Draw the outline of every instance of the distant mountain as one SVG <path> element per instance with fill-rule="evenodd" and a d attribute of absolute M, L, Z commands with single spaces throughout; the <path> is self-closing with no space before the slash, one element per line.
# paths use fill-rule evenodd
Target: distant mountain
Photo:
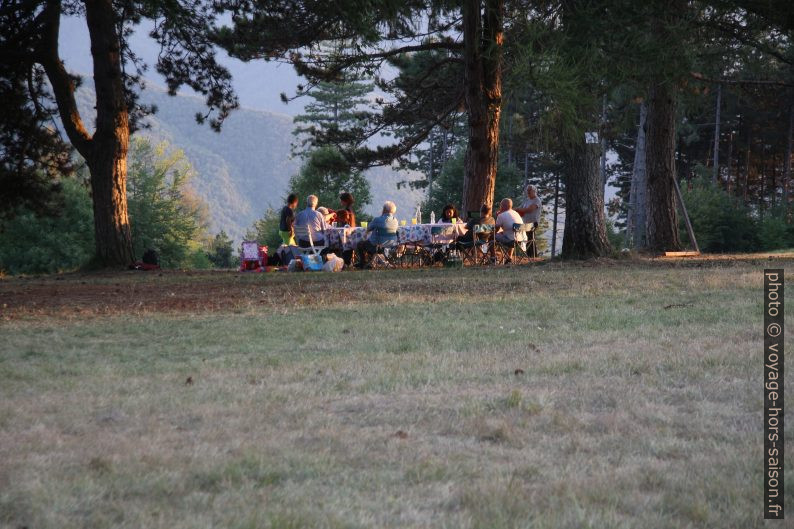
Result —
<path fill-rule="evenodd" d="M 179 95 L 171 98 L 162 90 L 147 87 L 141 98 L 142 102 L 156 105 L 159 111 L 148 119 L 151 128 L 136 133 L 157 142 L 165 140 L 175 147 L 182 149 L 196 170 L 197 175 L 192 184 L 196 191 L 209 205 L 212 233 L 222 229 L 239 241 L 248 227 L 269 207 L 278 208 L 287 192 L 288 179 L 299 170 L 300 161 L 290 157 L 293 124 L 291 116 L 250 109 L 238 109 L 226 120 L 220 133 L 215 133 L 207 125 L 197 125 L 195 115 L 206 111 L 203 101 L 197 97 Z M 397 189 L 397 182 L 409 178 L 409 174 L 386 168 L 378 168 L 366 172 L 371 185 L 373 202 L 367 209 L 367 213 L 379 213 L 380 206 L 386 199 L 397 202 L 399 212 L 409 216 L 422 198 L 422 193 L 405 188 Z M 86 88 L 81 88 L 78 97 L 79 108 L 89 127 L 89 116 L 94 116 L 94 93 Z"/>

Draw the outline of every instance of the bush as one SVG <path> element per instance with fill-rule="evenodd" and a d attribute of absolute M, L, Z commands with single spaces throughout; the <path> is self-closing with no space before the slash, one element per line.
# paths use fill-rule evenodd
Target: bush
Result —
<path fill-rule="evenodd" d="M 261 245 L 267 245 L 271 253 L 283 243 L 279 234 L 279 220 L 280 222 L 279 212 L 269 207 L 265 212 L 262 218 L 255 221 L 251 228 L 246 231 L 245 236 L 245 240 L 255 240 Z"/>
<path fill-rule="evenodd" d="M 223 230 L 211 240 L 206 256 L 212 267 L 219 268 L 234 268 L 239 265 L 239 257 L 235 255 L 232 240 Z"/>
<path fill-rule="evenodd" d="M 298 175 L 291 177 L 288 188 L 299 196 L 299 210 L 305 208 L 305 198 L 312 193 L 318 197 L 318 206 L 323 206 L 335 210 L 341 208 L 339 198 L 342 192 L 351 192 L 356 200 L 355 211 L 361 211 L 371 202 L 371 196 L 369 183 L 361 172 L 351 168 L 349 164 L 341 153 L 334 147 L 327 146 L 317 148 L 309 153 Z M 276 222 L 278 222 L 278 216 L 276 211 Z"/>
<path fill-rule="evenodd" d="M 757 227 L 749 209 L 736 198 L 730 195 L 707 179 L 699 178 L 682 187 L 682 193 L 700 249 L 705 252 L 754 251 L 758 246 Z M 683 241 L 688 241 L 683 217 L 679 218 L 679 230 Z"/>
<path fill-rule="evenodd" d="M 130 168 L 127 181 L 128 203 L 134 254 L 139 259 L 149 247 L 158 253 L 161 266 L 167 268 L 190 267 L 192 263 L 192 253 L 199 247 L 207 222 L 207 206 L 194 193 L 188 183 L 195 172 L 181 150 L 168 151 L 166 142 L 154 147 L 146 140 L 134 139 L 130 155 Z"/>
<path fill-rule="evenodd" d="M 74 270 L 88 263 L 94 253 L 94 235 L 92 206 L 87 185 L 80 179 L 65 177 L 62 181 L 63 206 L 57 217 L 37 217 L 32 211 L 22 208 L 18 209 L 14 217 L 4 221 L 0 227 L 0 270 L 12 274 L 53 273 Z"/>
<path fill-rule="evenodd" d="M 626 246 L 625 231 L 618 230 L 613 219 L 609 218 L 606 221 L 606 234 L 610 245 L 613 250 L 618 251 L 622 250 Z"/>
<path fill-rule="evenodd" d="M 773 250 L 787 248 L 794 246 L 794 239 L 791 227 L 786 221 L 786 213 L 784 208 L 776 208 L 767 212 L 763 219 L 759 222 L 757 231 L 759 247 L 760 250 Z"/>

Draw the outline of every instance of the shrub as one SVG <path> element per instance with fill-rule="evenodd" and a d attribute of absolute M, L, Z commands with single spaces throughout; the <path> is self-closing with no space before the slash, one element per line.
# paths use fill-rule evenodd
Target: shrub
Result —
<path fill-rule="evenodd" d="M 707 179 L 698 177 L 682 187 L 682 193 L 700 249 L 705 252 L 751 251 L 757 249 L 756 223 L 749 209 L 736 198 L 730 195 Z M 684 219 L 680 218 L 679 227 L 682 240 L 687 241 Z"/>
<path fill-rule="evenodd" d="M 0 270 L 12 274 L 52 273 L 73 270 L 85 265 L 94 254 L 94 235 L 92 206 L 87 185 L 80 178 L 63 178 L 62 183 L 62 208 L 57 216 L 37 217 L 30 209 L 19 208 L 13 218 L 4 221 L 0 227 Z"/>
<path fill-rule="evenodd" d="M 207 205 L 194 194 L 188 183 L 195 172 L 181 150 L 169 150 L 165 142 L 154 147 L 146 140 L 134 139 L 130 155 L 130 168 L 127 181 L 128 203 L 134 254 L 139 259 L 148 248 L 156 250 L 159 256 L 161 265 L 166 268 L 189 267 L 192 261 L 191 254 L 200 244 L 207 222 Z"/>

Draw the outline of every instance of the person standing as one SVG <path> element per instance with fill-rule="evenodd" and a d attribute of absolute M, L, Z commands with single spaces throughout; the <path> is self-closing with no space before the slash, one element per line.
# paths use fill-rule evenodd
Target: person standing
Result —
<path fill-rule="evenodd" d="M 523 223 L 532 223 L 537 227 L 540 221 L 540 217 L 542 209 L 542 204 L 540 199 L 537 194 L 537 190 L 535 186 L 530 184 L 527 187 L 524 199 L 521 204 L 521 206 L 515 210 L 522 216 Z"/>
<path fill-rule="evenodd" d="M 293 225 L 295 218 L 295 210 L 298 204 L 298 198 L 296 194 L 290 193 L 287 198 L 286 204 L 282 209 L 280 213 L 279 234 L 284 245 L 291 246 L 296 245 L 294 237 L 294 230 Z"/>

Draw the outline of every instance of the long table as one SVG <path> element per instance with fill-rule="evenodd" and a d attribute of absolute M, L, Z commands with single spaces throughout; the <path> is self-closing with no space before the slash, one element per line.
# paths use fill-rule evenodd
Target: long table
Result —
<path fill-rule="evenodd" d="M 467 232 L 465 224 L 461 223 L 452 224 L 444 223 L 422 224 L 400 226 L 397 231 L 398 243 L 403 244 L 413 244 L 421 246 L 427 246 L 433 244 L 451 244 L 460 236 Z M 339 227 L 326 230 L 327 246 L 347 249 L 356 249 L 358 243 L 364 240 L 366 236 L 366 229 L 362 227 Z"/>

